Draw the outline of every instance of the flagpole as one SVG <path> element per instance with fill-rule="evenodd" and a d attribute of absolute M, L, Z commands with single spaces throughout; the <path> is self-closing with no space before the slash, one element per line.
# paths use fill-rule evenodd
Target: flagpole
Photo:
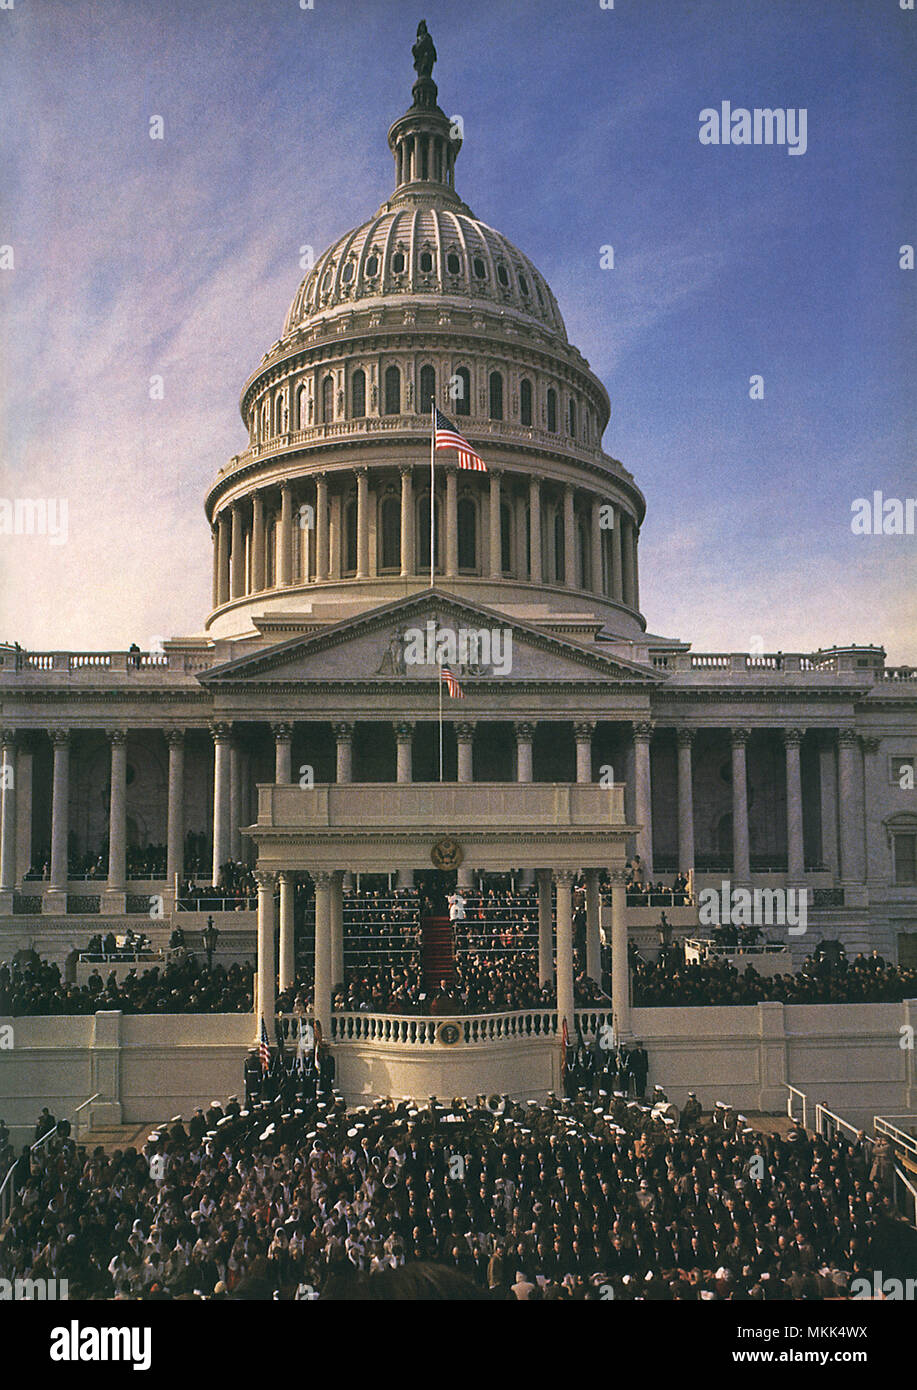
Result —
<path fill-rule="evenodd" d="M 435 581 L 435 399 L 431 404 L 431 468 L 430 491 L 430 587 L 434 587 Z"/>
<path fill-rule="evenodd" d="M 443 676 L 442 663 L 440 659 L 439 666 L 439 781 L 443 782 Z"/>

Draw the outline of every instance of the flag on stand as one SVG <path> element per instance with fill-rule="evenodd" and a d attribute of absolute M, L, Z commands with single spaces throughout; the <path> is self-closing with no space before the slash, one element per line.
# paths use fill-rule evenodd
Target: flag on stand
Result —
<path fill-rule="evenodd" d="M 259 1051 L 260 1060 L 263 1074 L 268 1071 L 270 1064 L 270 1049 L 264 1019 L 262 1015 L 261 1022 L 261 1027 Z"/>
<path fill-rule="evenodd" d="M 450 698 L 457 699 L 464 698 L 464 692 L 456 676 L 449 667 L 443 666 L 441 669 L 441 680 L 445 685 Z"/>
<path fill-rule="evenodd" d="M 463 469 L 487 472 L 487 467 L 483 459 L 447 417 L 434 407 L 434 450 L 456 450 L 458 454 L 458 466 Z"/>

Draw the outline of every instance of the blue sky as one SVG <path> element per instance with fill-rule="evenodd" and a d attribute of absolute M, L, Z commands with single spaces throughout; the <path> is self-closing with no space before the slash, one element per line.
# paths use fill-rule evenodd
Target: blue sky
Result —
<path fill-rule="evenodd" d="M 210 543 L 201 501 L 217 469 L 246 443 L 237 407 L 241 385 L 280 330 L 300 278 L 299 246 L 323 247 L 375 211 L 394 185 L 386 128 L 409 105 L 415 24 L 425 16 L 439 51 L 440 105 L 466 122 L 456 187 L 477 215 L 513 239 L 551 281 L 573 340 L 607 386 L 613 407 L 604 447 L 634 473 L 649 503 L 641 540 L 641 601 L 651 631 L 691 640 L 696 650 L 807 650 L 837 642 L 882 643 L 893 661 L 917 663 L 916 536 L 853 536 L 850 503 L 876 489 L 898 498 L 915 495 L 915 272 L 898 269 L 898 246 L 917 242 L 913 148 L 917 15 L 887 0 L 618 0 L 610 11 L 589 0 L 316 0 L 310 12 L 293 0 L 19 0 L 1 15 L 0 243 L 14 246 L 15 269 L 0 273 L 0 495 L 68 499 L 69 541 L 0 536 L 0 636 L 34 647 L 107 648 L 200 630 L 210 599 Z M 808 110 L 808 149 L 701 146 L 698 113 L 721 102 Z M 165 119 L 165 140 L 149 140 L 150 115 Z M 749 400 L 750 375 L 764 376 L 764 400 Z M 614 245 L 615 270 L 600 269 L 600 247 Z M 149 400 L 150 376 L 164 377 L 163 400 Z"/>

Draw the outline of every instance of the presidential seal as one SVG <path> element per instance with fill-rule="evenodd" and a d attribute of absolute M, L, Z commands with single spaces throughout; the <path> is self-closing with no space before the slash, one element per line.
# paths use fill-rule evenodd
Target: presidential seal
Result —
<path fill-rule="evenodd" d="M 457 868 L 462 864 L 464 856 L 462 849 L 457 840 L 452 837 L 444 836 L 435 843 L 431 850 L 431 861 L 436 868 L 443 870 L 452 870 Z"/>
<path fill-rule="evenodd" d="M 460 1041 L 461 1033 L 460 1026 L 453 1022 L 445 1022 L 440 1024 L 437 1030 L 437 1040 L 444 1045 L 451 1046 L 456 1044 Z"/>

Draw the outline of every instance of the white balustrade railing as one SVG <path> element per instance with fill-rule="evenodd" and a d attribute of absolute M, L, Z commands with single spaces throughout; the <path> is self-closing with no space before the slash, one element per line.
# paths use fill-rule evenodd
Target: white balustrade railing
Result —
<path fill-rule="evenodd" d="M 331 1040 L 336 1043 L 363 1042 L 382 1045 L 428 1047 L 443 1041 L 441 1030 L 448 1035 L 454 1029 L 458 1030 L 451 1040 L 473 1045 L 538 1037 L 560 1039 L 560 1025 L 556 1010 L 532 1009 L 472 1015 L 398 1015 L 374 1013 L 334 1013 L 331 1022 Z M 607 1006 L 575 1010 L 575 1025 L 569 1032 L 569 1043 L 575 1045 L 580 1035 L 589 1043 L 606 1023 L 612 1024 L 611 1004 Z M 278 1019 L 283 1037 L 294 1040 L 298 1035 L 298 1015 L 285 1012 Z"/>

